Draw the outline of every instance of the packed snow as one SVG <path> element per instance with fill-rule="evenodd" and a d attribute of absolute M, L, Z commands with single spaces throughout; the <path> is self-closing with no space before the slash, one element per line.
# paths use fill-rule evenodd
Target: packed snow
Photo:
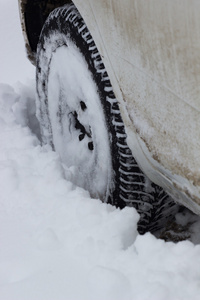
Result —
<path fill-rule="evenodd" d="M 96 199 L 92 199 L 87 191 L 76 186 L 72 183 L 73 169 L 64 170 L 58 155 L 48 145 L 41 145 L 39 126 L 35 114 L 35 87 L 34 68 L 26 58 L 18 14 L 17 1 L 9 0 L 0 0 L 1 5 L 0 32 L 1 36 L 0 57 L 1 70 L 0 75 L 0 140 L 0 299 L 5 300 L 127 300 L 170 300 L 199 299 L 200 291 L 200 249 L 199 218 L 189 214 L 185 217 L 181 214 L 177 215 L 177 219 L 182 226 L 192 220 L 193 224 L 190 238 L 193 242 L 187 240 L 178 243 L 168 242 L 158 239 L 149 233 L 142 236 L 137 233 L 138 214 L 133 208 L 117 209 Z"/>

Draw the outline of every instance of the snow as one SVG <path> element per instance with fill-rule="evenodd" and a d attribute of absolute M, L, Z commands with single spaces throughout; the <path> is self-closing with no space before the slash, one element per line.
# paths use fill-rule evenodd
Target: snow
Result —
<path fill-rule="evenodd" d="M 138 235 L 137 228 L 138 215 L 133 208 L 126 208 L 121 211 L 90 197 L 88 192 L 74 185 L 71 181 L 74 170 L 70 168 L 64 172 L 62 165 L 58 156 L 49 146 L 41 146 L 37 119 L 35 117 L 35 82 L 33 68 L 26 59 L 20 30 L 16 1 L 8 0 L 0 0 L 2 6 L 0 22 L 1 43 L 0 54 L 1 63 L 0 84 L 0 243 L 0 299 L 5 300 L 87 300 L 166 300 L 199 299 L 200 289 L 200 267 L 199 225 L 193 228 L 193 240 L 196 245 L 189 241 L 185 241 L 177 243 L 165 242 L 148 233 L 143 236 Z M 186 219 L 180 213 L 177 217 L 183 226 Z M 15 48 L 12 41 L 17 43 Z"/>

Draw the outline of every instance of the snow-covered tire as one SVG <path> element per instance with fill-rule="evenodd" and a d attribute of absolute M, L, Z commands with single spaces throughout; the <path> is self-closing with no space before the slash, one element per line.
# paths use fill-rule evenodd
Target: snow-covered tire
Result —
<path fill-rule="evenodd" d="M 87 189 L 93 197 L 97 197 L 118 207 L 133 206 L 137 209 L 141 216 L 138 228 L 141 233 L 158 228 L 166 217 L 162 210 L 167 210 L 167 215 L 171 214 L 173 205 L 168 196 L 158 187 L 151 183 L 138 166 L 126 142 L 126 134 L 118 105 L 108 75 L 96 46 L 82 18 L 74 5 L 66 5 L 54 10 L 50 15 L 44 25 L 38 45 L 37 54 L 37 112 L 41 127 L 43 141 L 50 144 L 59 154 L 63 163 L 68 167 L 72 167 L 76 169 L 75 183 Z M 158 193 L 162 195 L 157 200 Z"/>

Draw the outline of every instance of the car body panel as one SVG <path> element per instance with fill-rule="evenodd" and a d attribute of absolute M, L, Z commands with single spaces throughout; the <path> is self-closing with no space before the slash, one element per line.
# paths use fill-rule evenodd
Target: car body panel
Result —
<path fill-rule="evenodd" d="M 83 17 L 96 43 L 105 65 L 118 101 L 128 137 L 128 142 L 134 156 L 146 175 L 153 181 L 163 187 L 173 196 L 175 200 L 185 205 L 200 215 L 200 132 L 199 128 L 200 120 L 200 12 L 200 2 L 196 0 L 170 0 L 166 1 L 158 0 L 147 1 L 143 0 L 73 0 L 75 4 Z"/>

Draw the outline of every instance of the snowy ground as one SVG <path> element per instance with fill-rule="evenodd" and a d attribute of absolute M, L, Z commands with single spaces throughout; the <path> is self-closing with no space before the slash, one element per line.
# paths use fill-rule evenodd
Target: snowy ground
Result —
<path fill-rule="evenodd" d="M 24 50 L 17 9 L 17 0 L 0 0 L 1 5 L 0 30 L 1 39 L 0 54 L 0 116 L 0 299 L 6 300 L 123 300 L 139 299 L 170 300 L 199 299 L 200 291 L 200 250 L 199 219 L 192 217 L 196 222 L 192 229 L 192 240 L 196 245 L 188 241 L 180 242 L 176 244 L 157 239 L 149 233 L 143 236 L 138 235 L 136 228 L 138 216 L 134 209 L 127 208 L 121 211 L 116 209 L 97 200 L 91 199 L 87 192 L 73 185 L 69 180 L 73 174 L 72 170 L 68 170 L 66 180 L 59 158 L 48 146 L 40 146 L 38 126 L 35 116 L 35 92 L 34 69 L 26 59 Z M 180 222 L 184 222 L 184 218 L 179 214 Z"/>

